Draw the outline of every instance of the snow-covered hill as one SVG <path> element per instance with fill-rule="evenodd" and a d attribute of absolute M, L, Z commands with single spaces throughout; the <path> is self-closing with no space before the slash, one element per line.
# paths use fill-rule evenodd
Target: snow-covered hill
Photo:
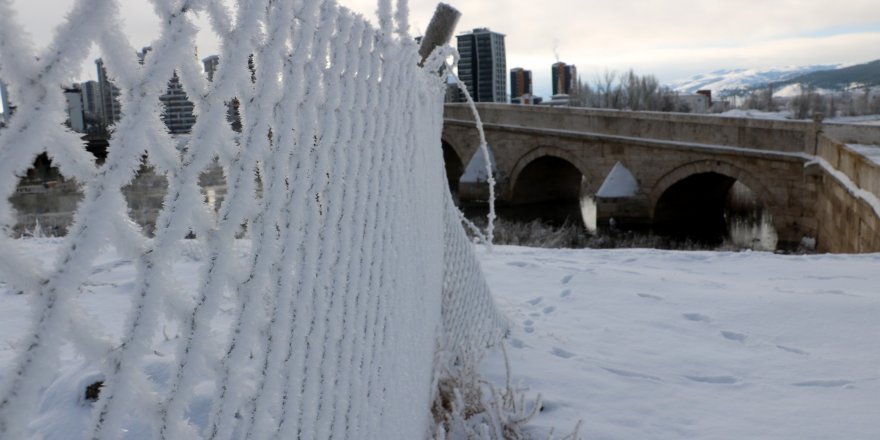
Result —
<path fill-rule="evenodd" d="M 672 82 L 668 85 L 680 93 L 693 93 L 698 90 L 707 89 L 714 93 L 723 95 L 738 90 L 744 90 L 763 86 L 770 83 L 780 82 L 813 72 L 836 69 L 846 66 L 842 64 L 825 64 L 823 65 L 797 66 L 790 66 L 760 69 L 723 69 L 708 73 L 695 75 L 689 78 Z"/>

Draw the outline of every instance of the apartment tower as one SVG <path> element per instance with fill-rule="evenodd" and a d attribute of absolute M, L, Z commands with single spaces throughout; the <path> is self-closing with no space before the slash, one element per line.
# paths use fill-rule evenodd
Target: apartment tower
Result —
<path fill-rule="evenodd" d="M 493 32 L 486 28 L 477 28 L 471 32 L 457 36 L 457 46 L 460 56 L 458 67 L 458 75 L 467 87 L 475 102 L 488 102 L 507 103 L 507 97 L 506 73 L 507 75 L 504 35 L 499 33 Z"/>
<path fill-rule="evenodd" d="M 552 95 L 569 95 L 577 79 L 576 66 L 567 64 L 563 62 L 558 62 L 552 65 Z"/>

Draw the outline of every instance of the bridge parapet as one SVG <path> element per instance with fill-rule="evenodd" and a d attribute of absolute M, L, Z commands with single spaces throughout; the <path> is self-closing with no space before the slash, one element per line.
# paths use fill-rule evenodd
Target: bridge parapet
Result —
<path fill-rule="evenodd" d="M 644 112 L 568 107 L 526 106 L 479 103 L 478 108 L 483 122 L 489 125 L 538 128 L 584 132 L 692 143 L 719 145 L 784 152 L 814 154 L 818 126 L 812 122 L 769 120 L 678 113 Z M 465 104 L 446 104 L 444 118 L 448 121 L 474 121 L 469 109 Z"/>
<path fill-rule="evenodd" d="M 842 143 L 857 144 L 880 145 L 880 125 L 854 124 L 828 123 L 824 123 L 821 127 L 823 134 L 830 138 Z"/>
<path fill-rule="evenodd" d="M 856 128 L 847 132 L 840 130 L 831 133 L 837 139 L 825 134 L 820 135 L 816 154 L 823 162 L 823 182 L 817 194 L 816 215 L 820 240 L 818 244 L 820 251 L 837 252 L 880 252 L 880 164 L 866 155 L 852 144 L 880 145 L 880 139 L 873 137 L 876 132 L 858 127 L 839 127 L 840 129 Z"/>

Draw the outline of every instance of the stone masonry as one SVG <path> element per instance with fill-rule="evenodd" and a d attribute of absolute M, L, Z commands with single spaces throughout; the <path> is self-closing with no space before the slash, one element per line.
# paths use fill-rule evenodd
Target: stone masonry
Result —
<path fill-rule="evenodd" d="M 733 178 L 749 187 L 770 212 L 781 243 L 798 243 L 804 236 L 816 239 L 818 250 L 833 252 L 880 252 L 880 214 L 871 203 L 880 196 L 880 166 L 845 146 L 849 143 L 880 145 L 880 127 L 722 117 L 706 115 L 492 104 L 479 104 L 478 109 L 484 124 L 487 140 L 496 159 L 499 201 L 513 204 L 534 201 L 543 187 L 554 185 L 547 173 L 523 172 L 537 160 L 547 157 L 560 159 L 570 164 L 582 174 L 581 188 L 571 189 L 582 194 L 595 194 L 612 167 L 619 162 L 632 172 L 639 186 L 638 194 L 622 203 L 608 205 L 620 210 L 610 214 L 633 222 L 650 223 L 653 219 L 658 200 L 674 184 L 694 174 L 715 173 Z M 470 110 L 463 104 L 447 104 L 443 140 L 448 165 L 453 155 L 466 165 L 477 150 L 479 139 Z M 819 156 L 851 181 L 848 185 L 814 160 Z M 865 191 L 869 199 L 852 192 L 853 185 Z M 460 173 L 461 165 L 454 165 L 449 171 Z"/>

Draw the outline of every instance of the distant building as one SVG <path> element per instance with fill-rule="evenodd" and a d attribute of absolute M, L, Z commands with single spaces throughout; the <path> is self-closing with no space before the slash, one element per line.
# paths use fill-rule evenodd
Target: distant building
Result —
<path fill-rule="evenodd" d="M 163 119 L 169 132 L 173 134 L 178 134 L 189 133 L 195 123 L 194 106 L 184 91 L 179 78 L 175 70 L 168 84 L 167 93 L 159 97 L 164 105 Z"/>
<path fill-rule="evenodd" d="M 526 70 L 520 67 L 518 67 L 510 70 L 510 96 L 512 102 L 525 95 L 532 95 L 533 91 L 532 73 L 530 70 Z"/>
<path fill-rule="evenodd" d="M 542 105 L 553 106 L 568 106 L 571 102 L 570 95 L 566 94 L 554 94 L 549 100 L 541 102 Z"/>
<path fill-rule="evenodd" d="M 451 74 L 447 75 L 446 89 L 445 102 L 460 102 L 460 92 L 457 81 L 454 75 Z"/>
<path fill-rule="evenodd" d="M 194 106 L 185 93 L 176 71 L 174 71 L 171 78 L 168 82 L 166 93 L 159 98 L 164 107 L 162 117 L 168 131 L 173 134 L 180 134 L 189 133 L 192 127 L 195 123 Z M 148 53 L 153 49 L 148 46 L 142 48 L 137 54 L 139 63 L 144 65 Z"/>
<path fill-rule="evenodd" d="M 697 90 L 696 94 L 701 94 L 707 96 L 710 102 L 712 101 L 712 94 L 711 90 L 707 89 L 700 89 L 702 90 Z"/>
<path fill-rule="evenodd" d="M 574 87 L 577 80 L 576 66 L 567 64 L 563 62 L 557 62 L 552 65 L 552 95 L 569 95 Z"/>
<path fill-rule="evenodd" d="M 515 104 L 530 105 L 538 105 L 543 103 L 543 98 L 539 96 L 535 96 L 531 94 L 525 94 L 511 100 L 511 103 Z"/>
<path fill-rule="evenodd" d="M 503 103 L 507 102 L 506 67 L 506 52 L 503 34 L 493 32 L 486 28 L 478 28 L 469 33 L 457 36 L 457 46 L 460 56 L 458 67 L 458 75 L 467 87 L 474 100 L 478 102 L 494 102 Z"/>
<path fill-rule="evenodd" d="M 82 99 L 86 120 L 97 123 L 101 123 L 102 107 L 102 102 L 98 81 L 88 81 L 81 83 Z"/>
<path fill-rule="evenodd" d="M 100 118 L 104 126 L 113 126 L 121 117 L 121 105 L 119 101 L 120 92 L 119 88 L 115 86 L 109 78 L 102 59 L 95 60 L 98 76 L 98 88 L 101 101 L 100 110 Z"/>
<path fill-rule="evenodd" d="M 83 101 L 83 95 L 82 90 L 79 84 L 75 84 L 74 86 L 64 89 L 64 93 L 67 105 L 68 123 L 69 127 L 74 131 L 81 133 L 86 132 L 86 126 Z"/>
<path fill-rule="evenodd" d="M 138 58 L 139 64 L 144 65 L 146 57 L 147 54 L 152 50 L 151 46 L 146 46 L 141 49 L 141 51 L 137 52 L 136 53 Z"/>
<path fill-rule="evenodd" d="M 7 87 L 5 83 L 0 79 L 0 106 L 2 106 L 3 113 L 0 117 L 0 122 L 8 124 L 12 113 L 12 107 L 9 96 Z"/>
<path fill-rule="evenodd" d="M 207 57 L 202 60 L 204 67 L 205 72 L 209 81 L 213 81 L 214 75 L 219 64 L 220 58 L 218 55 L 212 55 Z"/>
<path fill-rule="evenodd" d="M 680 94 L 676 96 L 676 100 L 675 111 L 687 113 L 708 113 L 712 105 L 711 98 L 705 94 L 701 93 L 696 93 L 694 94 Z"/>

